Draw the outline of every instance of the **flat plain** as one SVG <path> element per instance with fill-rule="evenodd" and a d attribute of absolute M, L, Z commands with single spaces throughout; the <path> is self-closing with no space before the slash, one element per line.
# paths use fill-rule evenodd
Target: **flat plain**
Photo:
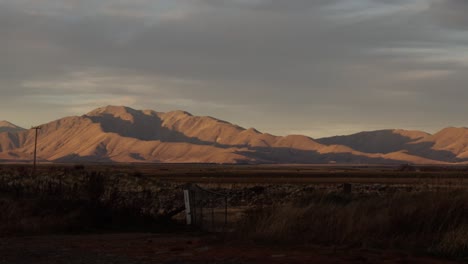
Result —
<path fill-rule="evenodd" d="M 466 261 L 468 245 L 468 168 L 463 166 L 416 166 L 408 165 L 390 166 L 368 165 L 233 165 L 211 164 L 40 164 L 33 176 L 29 164 L 1 164 L 0 169 L 0 209 L 5 213 L 0 216 L 0 263 L 30 263 L 33 259 L 40 263 L 309 263 L 314 260 L 324 263 L 452 263 Z M 226 203 L 204 195 L 199 205 L 204 218 L 197 226 L 186 227 L 183 189 L 193 183 L 203 189 L 224 196 Z M 223 216 L 226 207 L 228 223 L 221 227 Z"/>

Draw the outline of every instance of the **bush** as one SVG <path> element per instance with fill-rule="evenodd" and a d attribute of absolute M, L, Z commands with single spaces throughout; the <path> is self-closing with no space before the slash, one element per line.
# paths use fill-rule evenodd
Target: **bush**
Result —
<path fill-rule="evenodd" d="M 102 170 L 71 170 L 67 168 L 53 167 L 41 171 L 33 177 L 29 175 L 21 175 L 22 167 L 18 169 L 8 171 L 0 168 L 0 237 L 4 235 L 59 233 L 66 232 L 77 232 L 99 230 L 117 230 L 121 231 L 132 230 L 144 231 L 163 230 L 173 227 L 172 214 L 183 205 L 183 194 L 177 185 L 155 181 L 149 178 L 136 178 L 129 175 L 106 172 Z"/>
<path fill-rule="evenodd" d="M 337 199 L 336 194 L 313 197 L 309 197 L 309 204 L 305 205 L 303 200 L 300 204 L 281 205 L 249 211 L 239 227 L 238 236 L 244 238 L 253 239 L 259 242 L 270 242 L 288 244 L 301 244 L 348 245 L 403 249 L 411 249 L 455 257 L 468 257 L 468 194 L 464 192 L 450 193 L 405 193 L 389 196 L 354 197 L 344 203 L 345 199 Z"/>
<path fill-rule="evenodd" d="M 463 257 L 467 257 L 468 247 L 468 226 L 465 225 L 448 232 L 443 236 L 439 244 L 434 248 L 434 252 L 436 252 L 448 256 Z"/>

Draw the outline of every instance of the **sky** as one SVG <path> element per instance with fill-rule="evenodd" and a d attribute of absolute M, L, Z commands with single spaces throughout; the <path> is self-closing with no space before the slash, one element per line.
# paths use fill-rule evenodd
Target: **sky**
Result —
<path fill-rule="evenodd" d="M 468 1 L 462 0 L 169 0 L 0 0 L 0 118 L 25 127 L 36 125 L 71 115 L 82 115 L 98 107 L 108 105 L 124 105 L 137 109 L 151 109 L 162 112 L 180 109 L 196 115 L 212 116 L 243 126 L 278 135 L 304 134 L 315 138 L 388 128 L 418 129 L 433 133 L 447 126 L 468 126 L 467 106 L 468 88 Z"/>

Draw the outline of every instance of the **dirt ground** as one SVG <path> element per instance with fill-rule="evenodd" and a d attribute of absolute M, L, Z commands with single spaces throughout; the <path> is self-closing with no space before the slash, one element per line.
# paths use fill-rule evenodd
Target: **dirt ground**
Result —
<path fill-rule="evenodd" d="M 201 237 L 194 234 L 166 234 L 126 233 L 124 234 L 81 235 L 67 235 L 45 236 L 0 238 L 0 264 L 93 264 L 136 264 L 155 263 L 172 264 L 195 263 L 220 264 L 269 263 L 275 264 L 284 263 L 292 264 L 319 263 L 402 263 L 429 264 L 457 263 L 435 258 L 411 255 L 399 252 L 389 252 L 359 249 L 307 247 L 289 248 L 269 247 L 254 245 L 237 245 L 230 243 L 215 242 L 208 237 Z"/>

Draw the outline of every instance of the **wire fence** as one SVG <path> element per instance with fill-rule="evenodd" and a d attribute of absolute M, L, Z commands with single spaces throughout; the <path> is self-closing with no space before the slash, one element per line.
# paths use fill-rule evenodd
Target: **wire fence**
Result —
<path fill-rule="evenodd" d="M 226 230 L 228 223 L 228 195 L 205 189 L 195 184 L 188 184 L 184 190 L 187 224 L 206 230 L 217 232 Z"/>

